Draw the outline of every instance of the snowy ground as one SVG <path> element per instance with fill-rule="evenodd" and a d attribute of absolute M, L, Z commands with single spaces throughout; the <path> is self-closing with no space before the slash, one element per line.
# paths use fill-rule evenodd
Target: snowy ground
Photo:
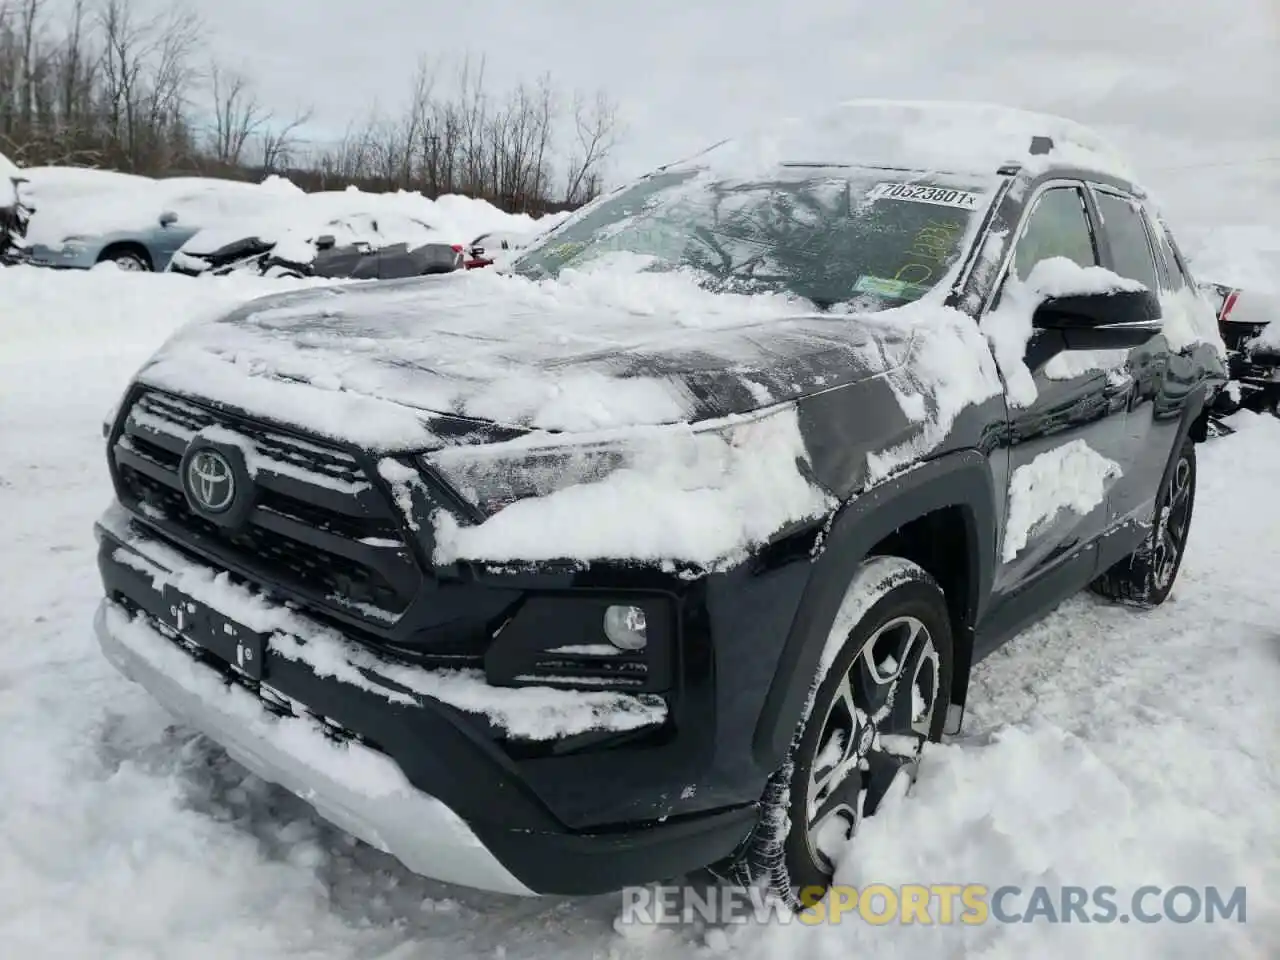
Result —
<path fill-rule="evenodd" d="M 105 664 L 89 634 L 98 591 L 90 524 L 110 497 L 99 425 L 133 369 L 179 322 L 274 287 L 97 272 L 64 276 L 18 268 L 0 271 L 0 728 L 0 956 L 28 958 L 453 958 L 691 957 L 720 951 L 749 960 L 875 957 L 1091 958 L 1276 957 L 1280 952 L 1280 606 L 1275 482 L 1280 475 L 1280 420 L 1240 415 L 1238 434 L 1201 447 L 1200 487 L 1189 555 L 1170 603 L 1143 615 L 1078 597 L 979 668 L 965 737 L 933 752 L 914 798 L 868 824 L 842 870 L 849 883 L 1107 884 L 1128 891 L 1144 884 L 1249 887 L 1249 923 L 1213 925 L 874 927 L 855 921 L 819 928 L 685 930 L 629 940 L 613 932 L 619 899 L 516 902 L 423 881 L 317 820 L 304 804 L 253 778 L 181 727 Z"/>

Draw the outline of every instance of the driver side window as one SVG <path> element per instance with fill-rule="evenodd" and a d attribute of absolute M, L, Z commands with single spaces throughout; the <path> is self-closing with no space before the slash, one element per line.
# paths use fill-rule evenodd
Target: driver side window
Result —
<path fill-rule="evenodd" d="M 1099 262 L 1093 234 L 1087 214 L 1082 189 L 1074 187 L 1059 187 L 1047 190 L 1038 200 L 1017 243 L 1014 265 L 1018 279 L 1025 281 L 1036 264 L 1043 260 L 1055 257 L 1066 257 L 1082 267 L 1096 266 Z"/>

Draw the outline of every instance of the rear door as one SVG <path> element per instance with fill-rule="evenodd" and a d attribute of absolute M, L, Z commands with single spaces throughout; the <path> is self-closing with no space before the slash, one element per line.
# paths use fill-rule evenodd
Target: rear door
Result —
<path fill-rule="evenodd" d="M 1154 511 L 1155 499 L 1178 429 L 1181 409 L 1178 383 L 1189 385 L 1194 382 L 1194 369 L 1190 361 L 1171 351 L 1168 336 L 1162 332 L 1127 352 L 1126 370 L 1133 383 L 1125 423 L 1126 439 L 1115 455 L 1124 472 L 1112 491 L 1113 524 L 1131 520 L 1148 520 Z M 1161 225 L 1152 221 L 1138 200 L 1113 187 L 1094 184 L 1090 185 L 1099 215 L 1104 265 L 1120 276 L 1141 282 L 1159 295 L 1166 328 L 1184 312 L 1204 306 L 1195 288 L 1189 286 Z"/>

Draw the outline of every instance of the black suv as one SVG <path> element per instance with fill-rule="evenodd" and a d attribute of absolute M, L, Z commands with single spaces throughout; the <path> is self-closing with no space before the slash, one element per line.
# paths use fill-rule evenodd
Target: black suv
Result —
<path fill-rule="evenodd" d="M 508 274 L 483 271 L 285 293 L 180 331 L 141 371 L 104 431 L 117 501 L 97 525 L 105 592 L 95 629 L 108 659 L 255 772 L 298 793 L 334 822 L 428 876 L 507 893 L 591 894 L 709 868 L 722 879 L 764 881 L 786 899 L 828 883 L 840 843 L 915 771 L 923 743 L 959 730 L 972 664 L 1082 587 L 1141 607 L 1162 603 L 1174 583 L 1187 539 L 1208 395 L 1226 379 L 1212 317 L 1164 225 L 1103 144 L 1070 122 L 996 108 L 851 103 L 810 125 L 720 145 L 596 200 L 525 252 Z"/>

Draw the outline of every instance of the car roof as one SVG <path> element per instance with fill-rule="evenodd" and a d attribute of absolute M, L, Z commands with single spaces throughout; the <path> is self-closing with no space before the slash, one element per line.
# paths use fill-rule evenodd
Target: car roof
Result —
<path fill-rule="evenodd" d="M 963 101 L 926 101 L 857 99 L 843 102 L 806 116 L 786 118 L 720 144 L 665 170 L 688 166 L 712 169 L 729 177 L 752 177 L 786 166 L 860 166 L 981 175 L 1018 170 L 1035 175 L 1057 169 L 1093 172 L 1130 184 L 1137 180 L 1120 150 L 1091 128 L 1063 117 L 995 104 Z"/>

